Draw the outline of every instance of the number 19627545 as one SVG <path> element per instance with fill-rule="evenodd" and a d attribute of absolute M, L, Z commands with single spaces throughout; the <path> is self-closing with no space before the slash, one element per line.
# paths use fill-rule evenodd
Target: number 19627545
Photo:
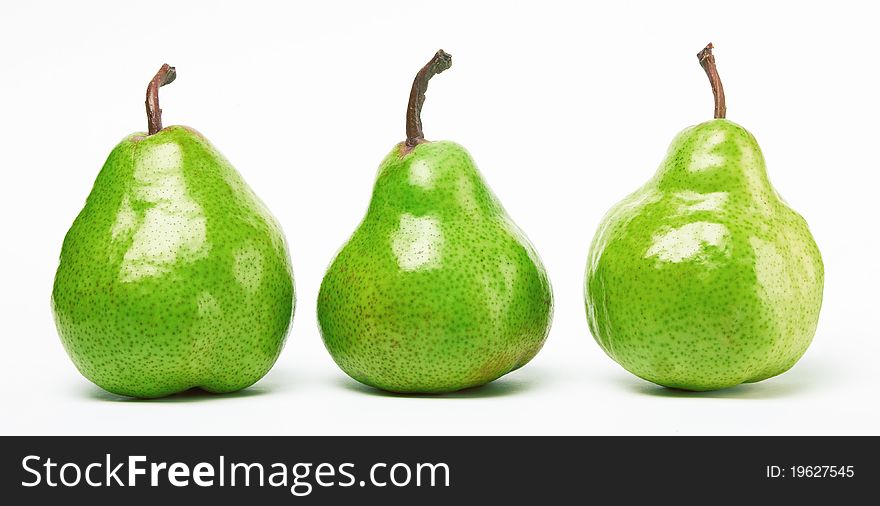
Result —
<path fill-rule="evenodd" d="M 853 465 L 796 465 L 784 467 L 780 466 L 770 465 L 766 467 L 766 477 L 771 478 L 783 478 L 787 477 L 794 478 L 853 478 L 855 474 Z"/>

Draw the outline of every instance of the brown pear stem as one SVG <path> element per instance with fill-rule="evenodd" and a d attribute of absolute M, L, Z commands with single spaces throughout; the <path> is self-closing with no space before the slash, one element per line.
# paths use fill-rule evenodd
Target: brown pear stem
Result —
<path fill-rule="evenodd" d="M 712 52 L 713 44 L 710 42 L 706 47 L 697 54 L 700 63 L 707 75 L 710 82 L 715 102 L 714 117 L 717 119 L 722 119 L 726 117 L 726 104 L 724 91 L 717 68 L 714 56 Z"/>
<path fill-rule="evenodd" d="M 176 77 L 176 69 L 164 63 L 150 82 L 147 89 L 146 96 L 146 111 L 148 119 L 148 134 L 152 135 L 162 130 L 162 111 L 159 105 L 159 88 L 174 81 Z"/>
<path fill-rule="evenodd" d="M 413 147 L 420 143 L 424 142 L 424 137 L 420 115 L 424 102 L 429 80 L 435 75 L 447 70 L 452 64 L 451 55 L 440 49 L 433 57 L 417 74 L 413 83 L 406 113 L 406 132 L 407 138 L 405 142 L 407 147 Z"/>

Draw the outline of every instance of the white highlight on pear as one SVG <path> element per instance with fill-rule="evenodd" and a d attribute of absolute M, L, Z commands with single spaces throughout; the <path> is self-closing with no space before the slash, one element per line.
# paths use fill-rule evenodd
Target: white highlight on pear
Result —
<path fill-rule="evenodd" d="M 444 239 L 442 233 L 439 219 L 431 216 L 418 217 L 407 213 L 401 215 L 398 229 L 391 234 L 391 248 L 400 268 L 405 271 L 410 271 L 432 269 L 440 267 Z"/>

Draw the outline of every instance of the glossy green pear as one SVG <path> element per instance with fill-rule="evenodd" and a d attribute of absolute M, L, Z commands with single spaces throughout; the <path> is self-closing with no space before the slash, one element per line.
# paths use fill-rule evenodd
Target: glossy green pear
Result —
<path fill-rule="evenodd" d="M 726 107 L 710 46 L 699 54 L 716 92 L 716 119 L 685 129 L 671 143 L 667 156 L 652 180 L 611 209 L 602 222 L 592 244 L 586 276 L 586 306 L 591 333 L 607 354 L 635 375 L 663 386 L 691 390 L 712 390 L 765 379 L 786 372 L 804 354 L 815 333 L 822 300 L 823 266 L 820 254 L 804 219 L 784 202 L 768 180 L 763 156 L 754 137 L 742 127 L 723 118 Z"/>
<path fill-rule="evenodd" d="M 196 387 L 212 392 L 230 392 L 250 386 L 268 372 L 281 351 L 293 313 L 294 292 L 291 267 L 283 233 L 275 220 L 230 164 L 201 134 L 184 126 L 161 128 L 156 85 L 150 120 L 152 134 L 131 134 L 110 153 L 82 210 L 65 237 L 52 294 L 52 306 L 63 345 L 79 371 L 92 382 L 113 393 L 137 397 L 159 397 Z M 171 77 L 157 75 L 159 86 L 173 80 L 173 68 L 162 67 Z"/>
<path fill-rule="evenodd" d="M 533 247 L 507 215 L 484 181 L 467 150 L 448 141 L 428 142 L 423 140 L 418 115 L 428 78 L 450 66 L 449 56 L 441 51 L 417 76 L 408 113 L 408 141 L 396 145 L 381 164 L 366 217 L 335 258 L 322 282 L 318 302 L 318 319 L 326 347 L 338 365 L 353 378 L 368 385 L 395 392 L 447 392 L 484 384 L 526 364 L 539 351 L 548 333 L 552 310 L 552 298 L 549 280 Z"/>

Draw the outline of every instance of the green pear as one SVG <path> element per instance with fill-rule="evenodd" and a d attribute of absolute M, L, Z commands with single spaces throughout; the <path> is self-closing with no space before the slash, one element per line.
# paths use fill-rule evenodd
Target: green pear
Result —
<path fill-rule="evenodd" d="M 291 267 L 285 239 L 279 225 L 226 159 L 198 132 L 183 126 L 162 127 L 157 88 L 174 80 L 175 68 L 163 65 L 147 89 L 148 132 L 129 135 L 110 153 L 83 208 L 64 239 L 52 295 L 52 307 L 62 343 L 78 370 L 95 384 L 115 394 L 145 398 L 160 397 L 196 387 L 211 392 L 231 392 L 252 385 L 269 371 L 282 349 L 293 313 L 294 293 Z"/>
<path fill-rule="evenodd" d="M 380 165 L 367 215 L 333 261 L 322 282 L 318 300 L 318 320 L 326 348 L 343 371 L 364 384 L 394 392 L 427 393 L 447 392 L 485 384 L 528 363 L 542 347 L 550 327 L 553 300 L 549 280 L 534 248 L 505 212 L 486 184 L 468 152 L 459 145 L 448 141 L 428 142 L 422 134 L 420 114 L 429 78 L 451 66 L 451 56 L 441 50 L 415 77 L 407 113 L 407 140 L 396 145 Z"/>
<path fill-rule="evenodd" d="M 698 56 L 710 80 L 716 101 L 715 119 L 683 130 L 672 142 L 667 155 L 653 179 L 612 208 L 602 222 L 591 245 L 585 283 L 586 308 L 591 333 L 607 354 L 630 372 L 656 384 L 684 390 L 707 391 L 763 380 L 786 372 L 803 356 L 815 333 L 822 300 L 824 272 L 820 253 L 804 219 L 784 202 L 768 180 L 763 155 L 754 137 L 745 128 L 725 119 L 726 108 L 723 90 L 710 44 Z"/>

